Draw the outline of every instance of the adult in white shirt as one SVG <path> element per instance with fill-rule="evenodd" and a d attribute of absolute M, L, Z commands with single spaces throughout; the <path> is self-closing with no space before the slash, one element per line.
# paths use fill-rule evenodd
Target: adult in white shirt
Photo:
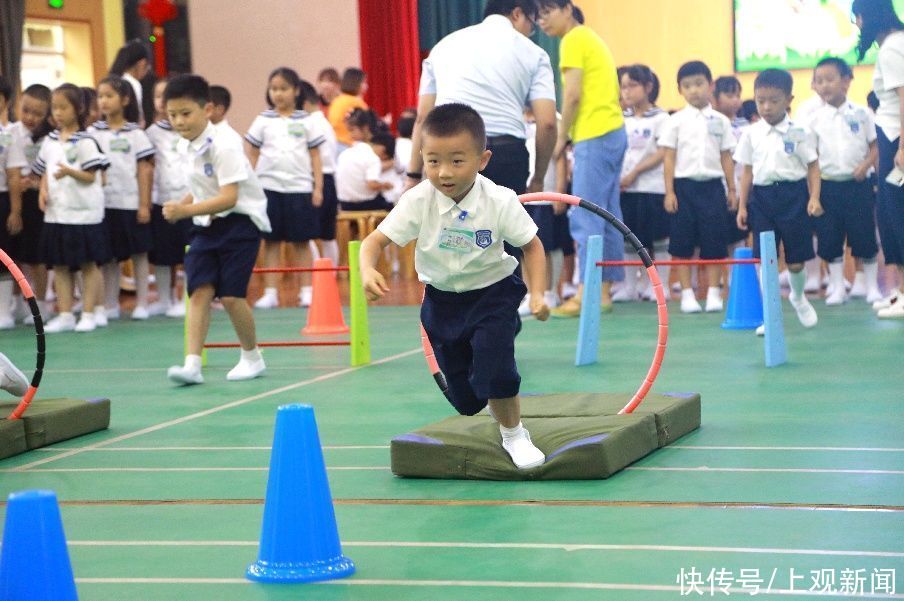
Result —
<path fill-rule="evenodd" d="M 120 48 L 110 68 L 110 73 L 120 76 L 130 83 L 135 93 L 139 110 L 139 124 L 144 128 L 145 122 L 143 103 L 143 91 L 141 82 L 146 76 L 150 68 L 149 53 L 144 43 L 137 39 L 133 39 Z"/>
<path fill-rule="evenodd" d="M 528 189 L 533 192 L 541 192 L 557 135 L 554 79 L 549 55 L 529 39 L 538 13 L 537 0 L 489 0 L 485 6 L 483 22 L 452 33 L 438 42 L 423 63 L 418 106 L 408 173 L 410 187 L 420 181 L 423 162 L 421 155 L 423 123 L 433 106 L 451 103 L 464 103 L 475 109 L 484 121 L 488 138 L 488 149 L 494 153 L 482 174 L 494 182 L 520 193 L 524 192 L 530 166 L 526 145 L 526 134 L 523 112 L 525 106 L 531 106 L 537 122 L 537 148 L 536 167 Z"/>
<path fill-rule="evenodd" d="M 874 43 L 878 43 L 879 51 L 873 78 L 873 88 L 880 102 L 876 117 L 879 154 L 877 213 L 879 232 L 886 263 L 896 265 L 902 283 L 888 297 L 874 304 L 880 318 L 904 318 L 904 188 L 901 184 L 900 170 L 904 170 L 904 139 L 901 135 L 904 124 L 902 109 L 904 102 L 904 23 L 898 18 L 891 0 L 855 0 L 851 9 L 861 32 L 857 55 L 861 61 Z M 898 180 L 895 184 L 889 183 L 888 177 Z"/>

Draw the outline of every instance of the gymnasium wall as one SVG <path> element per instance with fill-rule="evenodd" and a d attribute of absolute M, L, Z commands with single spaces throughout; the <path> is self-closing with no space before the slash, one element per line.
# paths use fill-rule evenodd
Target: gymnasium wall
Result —
<path fill-rule="evenodd" d="M 318 0 L 268 0 L 264 2 L 223 2 L 219 0 L 190 0 L 189 17 L 193 71 L 204 76 L 212 83 L 226 86 L 232 94 L 233 106 L 228 116 L 231 125 L 241 133 L 245 132 L 256 114 L 265 109 L 265 93 L 268 74 L 277 66 L 288 66 L 313 83 L 320 68 L 334 66 L 341 72 L 346 66 L 360 66 L 357 2 L 353 0 L 324 1 Z"/>
<path fill-rule="evenodd" d="M 662 83 L 659 105 L 667 109 L 684 107 L 684 102 L 678 93 L 675 76 L 681 64 L 689 60 L 699 59 L 707 63 L 716 77 L 733 73 L 733 0 L 631 0 L 575 0 L 585 13 L 587 24 L 603 37 L 612 50 L 617 64 L 643 63 L 653 67 Z M 867 93 L 872 89 L 872 66 L 855 67 L 855 78 L 848 96 L 855 102 L 865 105 Z M 795 82 L 795 106 L 813 95 L 810 89 L 811 71 L 792 71 Z M 739 74 L 743 89 L 743 98 L 752 98 L 755 73 Z"/>

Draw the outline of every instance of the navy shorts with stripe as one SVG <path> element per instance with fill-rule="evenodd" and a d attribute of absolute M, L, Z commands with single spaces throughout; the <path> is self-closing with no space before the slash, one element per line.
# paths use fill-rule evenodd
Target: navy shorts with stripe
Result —
<path fill-rule="evenodd" d="M 312 205 L 312 193 L 285 193 L 264 189 L 267 200 L 267 212 L 271 225 L 272 232 L 262 234 L 265 240 L 271 241 L 302 242 L 317 239 L 320 232 L 320 219 L 317 208 Z"/>
<path fill-rule="evenodd" d="M 678 201 L 678 211 L 671 215 L 669 253 L 676 257 L 692 257 L 696 248 L 700 248 L 699 259 L 722 259 L 727 257 L 728 235 L 726 224 L 727 199 L 721 178 L 700 181 L 683 178 L 676 178 L 673 183 Z"/>
<path fill-rule="evenodd" d="M 213 285 L 217 298 L 229 297 L 246 298 L 248 286 L 256 260 L 260 244 L 261 232 L 248 216 L 236 212 L 221 218 L 214 218 L 208 227 L 194 227 L 192 231 L 190 247 L 186 254 L 184 264 L 189 296 L 201 285 Z"/>
<path fill-rule="evenodd" d="M 814 220 L 818 241 L 818 256 L 829 263 L 843 257 L 845 238 L 855 258 L 872 259 L 878 254 L 878 247 L 876 238 L 875 201 L 872 182 L 868 179 L 861 182 L 853 180 L 841 182 L 823 180 L 821 186 L 821 203 L 825 213 Z"/>
<path fill-rule="evenodd" d="M 459 293 L 442 291 L 428 285 L 421 311 L 421 318 L 439 365 L 446 377 L 452 404 L 461 415 L 474 415 L 487 406 L 488 400 L 513 397 L 519 393 L 521 379 L 515 363 L 514 342 L 521 324 L 517 309 L 527 290 L 522 280 L 514 274 L 486 288 Z"/>
<path fill-rule="evenodd" d="M 777 182 L 770 185 L 753 186 L 748 205 L 748 227 L 754 235 L 754 256 L 759 258 L 759 233 L 766 231 L 774 231 L 777 245 L 783 242 L 785 261 L 789 264 L 800 264 L 815 257 L 812 240 L 813 226 L 812 220 L 807 212 L 809 194 L 806 179 L 792 182 Z"/>

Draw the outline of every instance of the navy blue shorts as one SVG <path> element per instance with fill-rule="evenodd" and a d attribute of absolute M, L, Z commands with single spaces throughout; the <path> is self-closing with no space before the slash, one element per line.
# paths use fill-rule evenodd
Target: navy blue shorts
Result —
<path fill-rule="evenodd" d="M 191 220 L 185 219 L 172 223 L 163 218 L 162 206 L 154 204 L 151 211 L 151 229 L 153 240 L 153 247 L 149 254 L 150 262 L 155 265 L 164 266 L 175 266 L 183 263 L 185 254 L 185 247 L 188 243 L 192 224 Z"/>
<path fill-rule="evenodd" d="M 659 226 L 660 213 L 664 212 L 663 204 L 664 198 L 663 194 L 633 192 L 622 192 L 620 198 L 623 220 L 625 224 L 635 235 L 644 247 L 652 251 L 654 241 L 657 239 L 657 230 Z"/>
<path fill-rule="evenodd" d="M 225 217 L 213 219 L 209 227 L 193 227 L 190 246 L 184 262 L 189 296 L 200 286 L 209 284 L 214 286 L 216 297 L 246 298 L 248 285 L 256 260 L 260 244 L 261 232 L 247 215 L 233 213 Z"/>
<path fill-rule="evenodd" d="M 721 179 L 699 181 L 678 177 L 674 182 L 675 191 L 678 201 L 678 211 L 671 215 L 669 253 L 676 257 L 692 257 L 696 248 L 700 248 L 699 259 L 722 259 L 727 257 L 728 238 L 726 224 L 727 199 Z"/>
<path fill-rule="evenodd" d="M 474 415 L 486 407 L 488 400 L 513 397 L 519 393 L 521 379 L 515 363 L 514 342 L 521 325 L 517 309 L 527 290 L 522 280 L 514 274 L 486 288 L 459 293 L 441 291 L 428 284 L 421 311 L 421 319 L 435 353 L 439 365 L 446 377 L 453 406 L 462 415 Z"/>
<path fill-rule="evenodd" d="M 764 186 L 753 186 L 748 205 L 748 227 L 754 235 L 754 256 L 759 258 L 759 233 L 770 230 L 775 233 L 776 245 L 783 243 L 785 260 L 789 264 L 800 264 L 815 257 L 812 240 L 813 232 L 813 223 L 807 212 L 809 194 L 806 179 L 792 182 L 779 182 Z"/>
<path fill-rule="evenodd" d="M 823 180 L 821 186 L 821 203 L 825 213 L 814 220 L 818 241 L 818 256 L 829 263 L 843 257 L 845 237 L 855 258 L 873 259 L 878 252 L 876 237 L 875 204 L 872 182 L 868 180 L 860 182 L 853 180 L 842 182 L 827 181 Z"/>
<path fill-rule="evenodd" d="M 334 176 L 331 174 L 323 174 L 323 201 L 321 205 L 318 209 L 319 225 L 318 238 L 322 240 L 336 240 L 337 218 L 339 206 Z"/>
<path fill-rule="evenodd" d="M 877 221 L 885 263 L 904 266 L 904 188 L 894 186 L 885 181 L 894 166 L 894 157 L 898 147 L 898 139 L 890 141 L 881 129 L 877 127 L 879 154 L 879 190 L 877 202 Z"/>
<path fill-rule="evenodd" d="M 34 189 L 27 189 L 22 191 L 22 214 L 23 228 L 13 245 L 16 260 L 22 263 L 35 265 L 43 263 L 40 241 L 44 220 L 44 212 L 39 209 L 38 191 Z"/>
<path fill-rule="evenodd" d="M 114 260 L 119 261 L 124 261 L 135 255 L 147 254 L 152 248 L 153 241 L 150 223 L 139 224 L 137 220 L 137 210 L 106 208 L 103 223 L 106 230 L 110 249 Z"/>
<path fill-rule="evenodd" d="M 555 248 L 563 251 L 563 256 L 572 256 L 576 253 L 574 242 L 571 236 L 568 215 L 566 211 L 561 214 L 554 215 Z"/>
<path fill-rule="evenodd" d="M 312 193 L 286 193 L 269 190 L 264 190 L 267 200 L 267 212 L 271 225 L 271 232 L 262 234 L 264 239 L 269 241 L 306 242 L 317 238 L 319 234 L 319 228 L 320 219 L 317 208 L 312 205 Z"/>

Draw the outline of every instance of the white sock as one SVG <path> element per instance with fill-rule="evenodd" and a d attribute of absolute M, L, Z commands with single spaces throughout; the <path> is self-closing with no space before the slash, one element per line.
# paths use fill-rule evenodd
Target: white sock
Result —
<path fill-rule="evenodd" d="M 14 306 L 13 301 L 13 292 L 14 282 L 10 279 L 2 279 L 0 282 L 0 316 L 10 317 Z"/>
<path fill-rule="evenodd" d="M 248 362 L 255 362 L 260 360 L 261 356 L 259 347 L 255 347 L 255 348 L 249 351 L 241 348 L 241 360 Z"/>
<path fill-rule="evenodd" d="M 807 276 L 806 270 L 805 269 L 796 273 L 792 272 L 789 273 L 789 279 L 791 291 L 791 296 L 796 300 L 801 300 L 805 296 L 804 292 Z"/>
<path fill-rule="evenodd" d="M 844 292 L 844 273 L 843 275 L 844 264 L 840 259 L 836 262 L 832 262 L 828 264 L 829 278 L 830 283 L 834 288 L 835 293 L 839 291 Z"/>
<path fill-rule="evenodd" d="M 271 296 L 276 297 L 277 295 L 277 288 L 273 287 L 266 287 L 264 291 L 264 296 Z"/>
<path fill-rule="evenodd" d="M 156 284 L 158 292 L 159 301 L 163 306 L 168 307 L 172 305 L 173 301 L 172 270 L 171 266 L 155 266 L 155 272 Z"/>
<path fill-rule="evenodd" d="M 194 371 L 200 371 L 202 364 L 202 359 L 200 355 L 189 354 L 185 356 L 184 367 L 187 369 Z"/>
<path fill-rule="evenodd" d="M 339 261 L 339 251 L 338 242 L 335 240 L 322 240 L 321 245 L 322 249 L 321 254 L 322 258 L 329 258 L 332 262 L 334 266 L 337 266 Z"/>
<path fill-rule="evenodd" d="M 148 301 L 149 277 L 149 263 L 147 254 L 132 255 L 133 269 L 133 273 L 135 281 L 136 291 L 136 302 L 137 306 L 147 307 Z"/>
<path fill-rule="evenodd" d="M 562 250 L 553 250 L 547 253 L 550 279 L 549 280 L 551 290 L 558 290 L 558 283 L 561 277 L 564 261 L 564 254 Z"/>
<path fill-rule="evenodd" d="M 863 270 L 866 287 L 870 291 L 878 289 L 878 263 L 875 258 L 871 259 L 863 259 Z"/>
<path fill-rule="evenodd" d="M 817 258 L 815 258 L 805 262 L 805 277 L 815 278 L 819 278 L 820 274 L 820 260 Z"/>
<path fill-rule="evenodd" d="M 315 241 L 310 239 L 308 243 L 312 259 L 312 262 L 317 259 L 321 257 L 320 251 Z"/>
<path fill-rule="evenodd" d="M 104 306 L 111 309 L 119 308 L 120 276 L 120 269 L 119 264 L 115 262 L 111 262 L 102 267 L 103 281 Z"/>
<path fill-rule="evenodd" d="M 513 439 L 518 437 L 522 435 L 523 431 L 523 425 L 521 421 L 519 421 L 518 425 L 513 428 L 508 428 L 500 424 L 499 427 L 503 440 L 504 441 Z"/>

